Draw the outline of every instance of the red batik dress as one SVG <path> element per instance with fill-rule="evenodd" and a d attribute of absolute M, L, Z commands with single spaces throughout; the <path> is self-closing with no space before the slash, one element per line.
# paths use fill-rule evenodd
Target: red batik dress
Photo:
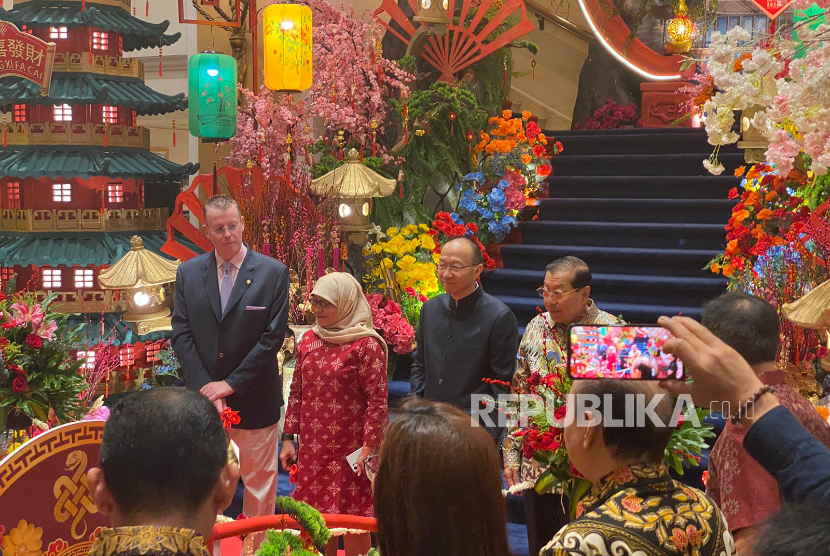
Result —
<path fill-rule="evenodd" d="M 365 337 L 344 345 L 335 345 L 319 339 L 312 330 L 304 334 L 297 349 L 297 363 L 291 385 L 284 430 L 288 434 L 299 434 L 298 467 L 294 497 L 311 505 L 322 513 L 328 513 L 373 516 L 373 500 L 370 481 L 364 476 L 357 476 L 346 461 L 346 456 L 363 446 L 379 447 L 388 418 L 387 395 L 387 362 L 384 348 L 377 338 Z"/>

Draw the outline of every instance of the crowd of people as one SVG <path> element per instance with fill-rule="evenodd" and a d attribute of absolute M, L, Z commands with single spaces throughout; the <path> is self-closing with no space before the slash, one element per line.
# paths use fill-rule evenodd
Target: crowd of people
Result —
<path fill-rule="evenodd" d="M 618 319 L 600 310 L 591 299 L 591 273 L 585 262 L 567 256 L 548 265 L 540 292 L 546 310 L 529 323 L 520 343 L 516 318 L 502 302 L 484 292 L 477 280 L 483 268 L 479 246 L 461 237 L 445 244 L 437 269 L 446 293 L 424 303 L 411 376 L 411 395 L 388 418 L 385 341 L 374 331 L 370 309 L 355 278 L 336 272 L 319 279 L 310 296 L 317 324 L 300 339 L 283 432 L 277 430 L 282 401 L 275 357 L 286 332 L 287 282 L 284 265 L 246 249 L 241 240 L 245 222 L 231 199 L 219 196 L 207 202 L 205 232 L 216 249 L 181 265 L 177 282 L 173 346 L 182 363 L 187 388 L 158 388 L 129 395 L 114 408 L 105 429 L 99 467 L 89 471 L 89 488 L 99 510 L 110 515 L 112 528 L 103 532 L 92 549 L 95 556 L 150 554 L 207 556 L 206 543 L 216 516 L 228 507 L 240 474 L 245 487 L 243 510 L 249 516 L 273 514 L 278 460 L 297 477 L 294 496 L 327 513 L 375 516 L 381 556 L 508 556 L 506 508 L 502 490 L 502 470 L 508 486 L 535 479 L 545 470 L 535 460 L 523 458 L 521 443 L 497 426 L 472 426 L 476 395 L 502 393 L 508 382 L 521 389 L 533 373 L 546 374 L 565 358 L 570 324 L 618 325 Z M 570 501 L 558 494 L 523 490 L 530 555 L 671 554 L 813 554 L 817 547 L 802 537 L 824 538 L 825 510 L 830 500 L 830 427 L 810 404 L 786 386 L 774 363 L 781 328 L 775 310 L 759 298 L 732 291 L 706 305 L 702 324 L 683 316 L 659 319 L 671 337 L 629 339 L 677 357 L 694 381 L 574 380 L 572 393 L 598 396 L 603 406 L 592 410 L 622 420 L 629 397 L 641 394 L 665 424 L 647 420 L 639 427 L 610 427 L 590 419 L 565 419 L 564 440 L 574 470 L 590 481 L 592 487 L 578 502 L 573 520 L 568 512 Z M 712 450 L 707 493 L 671 478 L 664 462 L 673 403 L 665 393 L 690 395 L 696 405 L 725 407 L 730 421 Z M 219 415 L 228 409 L 239 412 L 240 422 L 226 435 Z M 568 413 L 582 411 L 569 403 Z"/>

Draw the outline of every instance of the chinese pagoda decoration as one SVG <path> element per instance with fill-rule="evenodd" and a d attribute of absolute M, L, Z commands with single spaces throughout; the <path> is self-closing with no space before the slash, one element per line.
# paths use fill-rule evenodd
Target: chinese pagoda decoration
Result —
<path fill-rule="evenodd" d="M 98 283 L 99 275 L 130 251 L 132 235 L 138 235 L 147 249 L 158 252 L 166 237 L 167 199 L 198 166 L 174 164 L 150 151 L 150 130 L 137 125 L 137 116 L 171 113 L 186 108 L 184 93 L 165 95 L 145 86 L 143 63 L 124 57 L 124 52 L 172 45 L 181 34 L 165 34 L 170 22 L 147 23 L 131 15 L 131 0 L 16 0 L 13 10 L 0 9 L 0 21 L 12 22 L 21 31 L 56 45 L 50 89 L 44 97 L 40 85 L 20 77 L 0 78 L 0 97 L 4 112 L 4 145 L 0 152 L 0 285 L 4 290 L 11 282 L 18 288 L 57 293 L 56 309 L 77 315 L 72 319 L 86 324 L 87 350 L 77 355 L 88 359 L 84 366 L 94 367 L 93 355 L 106 343 L 120 355 L 119 373 L 125 372 L 127 381 L 139 368 L 152 366 L 165 333 L 136 334 L 120 317 L 126 306 L 123 292 L 102 289 Z"/>

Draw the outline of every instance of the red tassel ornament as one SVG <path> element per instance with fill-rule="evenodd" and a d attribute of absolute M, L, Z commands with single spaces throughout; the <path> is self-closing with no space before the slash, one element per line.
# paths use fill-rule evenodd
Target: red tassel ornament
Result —
<path fill-rule="evenodd" d="M 176 120 L 172 118 L 172 128 L 173 132 L 172 139 L 172 144 L 174 148 L 177 146 L 176 133 Z"/>

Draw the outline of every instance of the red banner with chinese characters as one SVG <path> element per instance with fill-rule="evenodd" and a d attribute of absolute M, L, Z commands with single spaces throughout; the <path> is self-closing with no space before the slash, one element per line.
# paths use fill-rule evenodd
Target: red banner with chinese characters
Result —
<path fill-rule="evenodd" d="M 42 89 L 42 96 L 48 96 L 56 47 L 55 43 L 48 43 L 32 35 L 22 32 L 11 22 L 0 21 L 0 77 L 15 76 L 32 81 L 40 85 Z"/>
<path fill-rule="evenodd" d="M 792 0 L 753 0 L 756 6 L 757 6 L 772 20 L 773 20 L 783 13 L 790 4 Z"/>

